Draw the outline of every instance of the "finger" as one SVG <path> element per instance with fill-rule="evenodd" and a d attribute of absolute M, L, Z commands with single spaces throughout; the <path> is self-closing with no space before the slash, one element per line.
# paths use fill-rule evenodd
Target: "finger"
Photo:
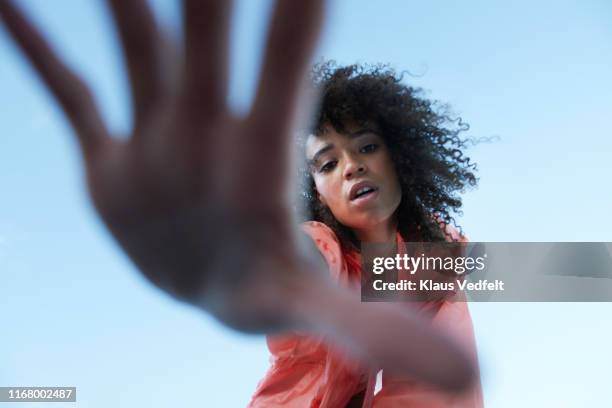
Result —
<path fill-rule="evenodd" d="M 281 150 L 291 141 L 286 136 L 294 116 L 310 58 L 316 44 L 322 21 L 324 5 L 324 0 L 301 1 L 287 0 L 278 0 L 272 20 L 261 77 L 252 112 L 251 117 L 256 126 L 263 130 L 262 134 L 284 139 L 270 141 Z"/>
<path fill-rule="evenodd" d="M 232 2 L 227 0 L 184 0 L 183 7 L 185 26 L 185 72 L 184 93 L 188 100 L 190 106 L 196 110 L 198 114 L 206 116 L 218 113 L 225 108 L 225 100 L 227 88 L 228 65 L 229 25 Z"/>
<path fill-rule="evenodd" d="M 141 123 L 143 117 L 159 100 L 162 94 L 163 86 L 162 54 L 161 37 L 153 15 L 145 0 L 108 0 L 110 5 L 121 40 L 124 55 L 128 69 L 136 124 Z"/>
<path fill-rule="evenodd" d="M 382 303 L 360 303 L 354 294 L 337 287 L 313 285 L 306 297 L 300 296 L 295 309 L 298 320 L 305 322 L 307 327 L 323 333 L 354 353 L 369 360 L 376 365 L 393 372 L 410 376 L 417 380 L 423 381 L 451 391 L 459 391 L 468 388 L 476 378 L 474 364 L 465 351 L 443 333 L 435 329 L 423 319 L 417 317 L 411 310 L 394 305 Z"/>
<path fill-rule="evenodd" d="M 36 28 L 31 24 L 9 0 L 0 0 L 0 16 L 8 30 L 42 78 L 45 83 L 60 104 L 78 134 L 80 143 L 86 157 L 89 158 L 99 151 L 107 135 L 104 124 L 96 106 L 91 92 L 85 83 L 59 59 Z"/>

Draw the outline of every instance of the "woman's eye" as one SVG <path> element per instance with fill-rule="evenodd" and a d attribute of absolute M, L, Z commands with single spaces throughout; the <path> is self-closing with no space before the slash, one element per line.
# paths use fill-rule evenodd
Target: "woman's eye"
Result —
<path fill-rule="evenodd" d="M 364 153 L 370 153 L 375 151 L 378 149 L 378 145 L 376 144 L 369 144 L 361 148 L 361 152 Z"/>
<path fill-rule="evenodd" d="M 335 161 L 329 161 L 331 162 L 327 162 L 321 167 L 320 171 L 323 172 L 327 172 L 331 171 L 335 167 L 336 163 Z"/>

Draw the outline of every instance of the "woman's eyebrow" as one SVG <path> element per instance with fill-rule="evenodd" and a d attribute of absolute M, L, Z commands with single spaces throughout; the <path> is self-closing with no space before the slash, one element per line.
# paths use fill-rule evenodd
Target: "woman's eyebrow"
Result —
<path fill-rule="evenodd" d="M 330 150 L 334 148 L 334 146 L 332 143 L 328 143 L 318 150 L 308 162 L 308 163 L 312 165 L 316 163 L 321 155 Z"/>
<path fill-rule="evenodd" d="M 332 143 L 328 143 L 318 150 L 308 162 L 310 165 L 314 165 L 317 162 L 321 155 L 334 148 L 334 146 Z M 378 135 L 378 131 L 368 128 L 363 128 L 356 131 L 349 133 L 348 136 L 352 139 L 359 138 L 359 137 L 371 134 Z"/>

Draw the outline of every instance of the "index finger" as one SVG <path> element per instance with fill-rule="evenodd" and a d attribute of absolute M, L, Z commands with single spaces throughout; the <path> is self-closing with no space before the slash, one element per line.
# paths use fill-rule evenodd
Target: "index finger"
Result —
<path fill-rule="evenodd" d="M 298 1 L 290 0 L 278 0 L 273 16 L 260 80 L 250 118 L 252 122 L 258 129 L 262 130 L 261 134 L 280 140 L 265 140 L 272 145 L 277 147 L 279 155 L 284 155 L 285 148 L 290 141 L 287 134 L 297 108 L 300 94 L 303 90 L 304 81 L 310 59 L 318 39 L 323 18 L 325 1 L 321 0 Z"/>
<path fill-rule="evenodd" d="M 185 23 L 185 75 L 184 92 L 189 101 L 197 110 L 199 116 L 215 115 L 225 110 L 225 102 L 227 87 L 228 68 L 229 26 L 232 7 L 232 0 L 183 0 L 183 12 Z"/>
<path fill-rule="evenodd" d="M 141 122 L 143 118 L 160 99 L 163 92 L 164 73 L 162 67 L 162 57 L 161 36 L 153 13 L 145 0 L 107 0 L 114 16 L 115 23 L 120 36 L 124 56 L 127 64 L 132 94 L 133 106 L 137 124 Z"/>

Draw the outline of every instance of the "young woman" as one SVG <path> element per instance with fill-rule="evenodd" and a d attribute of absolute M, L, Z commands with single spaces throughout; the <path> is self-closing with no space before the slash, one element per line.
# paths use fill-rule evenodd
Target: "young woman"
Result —
<path fill-rule="evenodd" d="M 454 126 L 444 111 L 419 95 L 419 90 L 403 85 L 399 76 L 386 67 L 349 66 L 337 68 L 329 62 L 314 68 L 314 83 L 323 93 L 314 130 L 301 140 L 306 163 L 302 172 L 302 196 L 307 216 L 302 228 L 312 239 L 326 261 L 332 277 L 343 285 L 358 288 L 361 280 L 360 243 L 375 242 L 464 240 L 450 225 L 452 212 L 459 210 L 462 202 L 456 193 L 476 184 L 475 167 L 461 151 L 464 141 L 458 136 L 464 125 Z M 450 395 L 407 378 L 383 373 L 381 391 L 374 395 L 376 370 L 342 355 L 342 350 L 331 350 L 322 339 L 297 334 L 267 338 L 273 364 L 253 395 L 250 407 L 481 407 L 482 398 L 479 384 L 475 384 L 467 393 Z M 435 323 L 452 330 L 476 360 L 476 354 L 472 325 L 466 303 L 437 301 L 420 306 L 420 312 L 429 316 Z"/>
<path fill-rule="evenodd" d="M 302 245 L 288 199 L 290 173 L 290 135 L 299 112 L 303 82 L 322 20 L 324 1 L 276 0 L 254 105 L 244 117 L 233 114 L 226 104 L 228 82 L 228 43 L 232 1 L 222 0 L 182 0 L 184 35 L 170 36 L 159 27 L 145 0 L 108 0 L 124 53 L 131 92 L 133 124 L 129 137 L 113 137 L 87 84 L 59 58 L 45 38 L 9 0 L 0 0 L 0 18 L 63 110 L 75 132 L 83 156 L 87 185 L 94 206 L 113 237 L 143 275 L 166 293 L 211 314 L 228 326 L 244 332 L 266 333 L 299 329 L 333 338 L 335 344 L 349 344 L 353 355 L 361 355 L 376 363 L 451 390 L 466 389 L 475 379 L 475 366 L 460 346 L 441 330 L 432 327 L 414 313 L 389 305 L 363 305 L 347 290 L 332 282 L 315 249 Z M 374 211 L 364 211 L 349 225 L 355 239 L 378 239 L 394 229 L 396 224 L 380 225 L 392 213 L 398 197 L 388 160 L 380 161 L 382 173 L 372 179 L 381 190 L 361 201 L 385 202 Z M 420 187 L 437 186 L 436 182 L 410 185 L 399 179 L 402 195 L 398 217 L 397 229 L 404 235 L 420 225 L 426 238 L 440 235 L 427 220 L 427 211 L 455 202 L 449 197 L 427 202 L 437 191 L 418 191 Z M 340 178 L 327 170 L 314 173 L 324 201 L 342 223 L 341 207 L 336 207 Z M 346 241 L 343 234 L 334 235 L 322 224 L 311 224 L 307 229 L 319 247 L 345 259 L 350 252 L 332 244 Z M 275 344 L 272 351 L 291 350 L 273 370 L 281 367 L 289 378 L 307 379 L 308 364 L 300 359 L 299 370 L 288 369 L 303 348 Z M 427 177 L 454 179 L 443 172 L 461 172 L 455 165 L 437 171 L 435 161 L 423 163 Z M 328 374 L 345 373 L 347 365 L 334 358 L 325 366 Z M 428 117 L 424 108 L 424 118 L 413 118 L 428 127 L 425 132 L 436 132 L 436 116 Z M 384 121 L 375 120 L 374 137 L 392 137 Z M 358 155 L 393 155 L 393 144 L 376 151 L 368 148 Z M 266 387 L 256 400 L 283 392 L 278 384 Z M 405 196 L 425 200 L 425 207 L 410 207 L 420 202 L 404 201 Z M 306 352 L 307 356 L 319 367 L 323 357 Z M 328 121 L 339 135 L 344 131 L 331 116 Z M 462 183 L 460 178 L 441 187 L 455 189 Z M 335 380 L 320 381 L 317 374 L 316 382 L 335 388 Z M 321 150 L 312 138 L 311 156 Z M 346 169 L 346 158 L 338 157 L 339 168 Z M 442 140 L 453 135 L 431 135 Z M 444 151 L 433 151 L 429 161 Z M 423 180 L 417 169 L 414 180 Z M 359 113 L 354 119 L 370 117 Z"/>

